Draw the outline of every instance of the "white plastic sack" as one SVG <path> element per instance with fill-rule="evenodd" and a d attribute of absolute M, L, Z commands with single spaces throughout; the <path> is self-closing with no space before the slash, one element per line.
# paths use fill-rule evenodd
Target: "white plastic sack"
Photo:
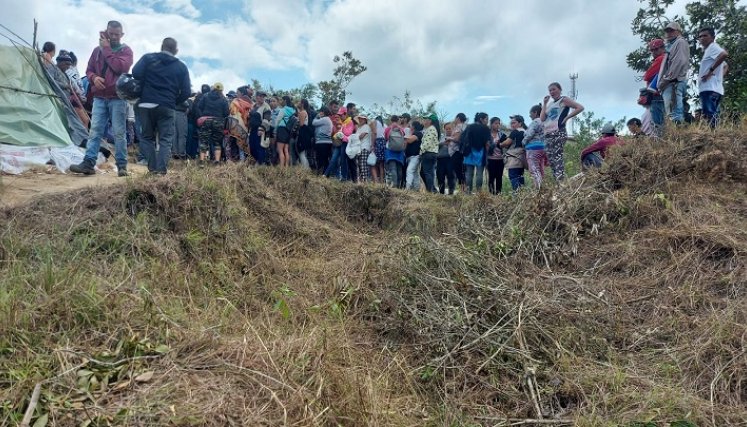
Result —
<path fill-rule="evenodd" d="M 54 148 L 50 149 L 50 155 L 55 164 L 56 168 L 62 173 L 66 173 L 70 166 L 74 164 L 78 164 L 82 162 L 85 156 L 85 152 L 82 148 L 72 145 L 62 148 Z"/>
<path fill-rule="evenodd" d="M 348 143 L 345 151 L 347 156 L 351 159 L 355 158 L 360 153 L 362 148 L 362 144 L 359 139 L 357 134 L 353 134 L 348 137 Z"/>
<path fill-rule="evenodd" d="M 35 167 L 44 167 L 50 159 L 50 149 L 46 147 L 21 147 L 4 144 L 0 144 L 0 173 L 13 174 L 20 174 Z"/>

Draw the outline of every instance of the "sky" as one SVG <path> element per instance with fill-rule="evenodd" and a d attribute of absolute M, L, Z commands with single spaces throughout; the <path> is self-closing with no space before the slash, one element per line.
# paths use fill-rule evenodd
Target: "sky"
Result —
<path fill-rule="evenodd" d="M 39 21 L 37 42 L 53 41 L 59 49 L 73 50 L 79 58 L 81 73 L 108 20 L 118 20 L 124 24 L 124 42 L 134 50 L 136 60 L 145 53 L 158 51 L 163 37 L 174 37 L 179 43 L 179 57 L 189 66 L 194 91 L 203 83 L 222 82 L 228 90 L 256 79 L 281 90 L 331 78 L 334 56 L 349 50 L 369 68 L 350 84 L 348 100 L 363 106 L 384 105 L 408 91 L 423 103 L 438 100 L 437 110 L 450 118 L 461 111 L 471 118 L 479 110 L 507 121 L 509 115 L 524 114 L 547 94 L 547 84 L 558 81 L 570 95 L 570 73 L 577 73 L 578 101 L 597 116 L 613 120 L 640 116 L 643 111 L 636 103 L 641 75 L 628 68 L 625 59 L 627 53 L 643 45 L 631 32 L 631 22 L 640 5 L 638 1 L 536 0 L 509 2 L 486 0 L 335 0 L 130 0 L 126 1 L 74 0 L 5 0 L 0 23 L 28 41 L 33 39 L 33 19 Z M 683 12 L 685 0 L 680 0 L 670 9 L 672 14 Z M 8 38 L 0 37 L 0 43 L 9 44 Z M 0 35 L 9 35 L 7 30 L 0 28 Z"/>

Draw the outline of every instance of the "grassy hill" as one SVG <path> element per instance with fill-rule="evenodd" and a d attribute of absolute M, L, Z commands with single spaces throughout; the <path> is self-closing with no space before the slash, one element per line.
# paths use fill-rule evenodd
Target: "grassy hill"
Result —
<path fill-rule="evenodd" d="M 346 425 L 437 425 L 722 426 L 747 424 L 747 136 L 744 129 L 709 131 L 685 128 L 660 141 L 635 142 L 615 150 L 605 168 L 560 186 L 508 196 L 449 197 L 333 182 L 294 169 L 226 167 L 207 170 L 188 169 L 161 179 L 136 179 L 120 185 L 52 196 L 0 213 L 0 426 L 20 423 L 36 384 L 42 386 L 33 421 L 41 425 Z"/>

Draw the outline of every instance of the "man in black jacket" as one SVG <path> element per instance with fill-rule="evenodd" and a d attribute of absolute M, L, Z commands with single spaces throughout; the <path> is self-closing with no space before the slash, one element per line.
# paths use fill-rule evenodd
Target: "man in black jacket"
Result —
<path fill-rule="evenodd" d="M 178 105 L 184 103 L 191 94 L 191 85 L 187 66 L 175 57 L 178 51 L 176 39 L 170 38 L 165 38 L 162 43 L 161 52 L 147 54 L 141 58 L 133 68 L 133 77 L 141 81 L 143 88 L 137 110 L 138 117 L 142 131 L 141 149 L 148 163 L 149 172 L 153 174 L 166 174 L 168 165 L 171 155 L 171 147 L 174 143 L 175 135 L 175 110 Z M 156 153 L 156 133 L 158 137 L 158 149 Z"/>

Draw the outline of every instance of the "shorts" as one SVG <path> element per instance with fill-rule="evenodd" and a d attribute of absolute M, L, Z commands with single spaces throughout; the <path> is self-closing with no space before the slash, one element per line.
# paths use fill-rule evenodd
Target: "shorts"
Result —
<path fill-rule="evenodd" d="M 290 132 L 286 127 L 278 127 L 276 130 L 276 142 L 278 143 L 289 144 L 290 142 L 291 137 Z"/>

